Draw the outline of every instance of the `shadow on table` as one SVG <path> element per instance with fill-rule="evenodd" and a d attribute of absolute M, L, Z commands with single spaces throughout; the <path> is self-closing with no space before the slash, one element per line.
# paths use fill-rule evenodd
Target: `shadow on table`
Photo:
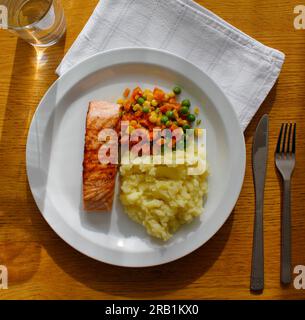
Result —
<path fill-rule="evenodd" d="M 39 267 L 41 247 L 38 240 L 37 217 L 39 213 L 29 191 L 26 175 L 25 160 L 25 147 L 28 128 L 33 114 L 43 94 L 57 77 L 53 72 L 64 55 L 65 37 L 58 44 L 45 50 L 37 50 L 22 40 L 17 38 L 15 54 L 6 104 L 3 111 L 3 124 L 0 141 L 0 183 L 1 187 L 0 200 L 0 263 L 8 267 L 11 286 L 28 281 L 35 273 Z"/>
<path fill-rule="evenodd" d="M 245 139 L 246 143 L 249 142 L 249 139 L 252 139 L 254 135 L 257 126 L 261 118 L 264 114 L 268 114 L 269 115 L 274 105 L 276 99 L 277 91 L 277 83 L 278 85 L 277 81 L 273 88 L 268 95 L 262 105 L 257 112 L 254 117 L 245 131 Z"/>

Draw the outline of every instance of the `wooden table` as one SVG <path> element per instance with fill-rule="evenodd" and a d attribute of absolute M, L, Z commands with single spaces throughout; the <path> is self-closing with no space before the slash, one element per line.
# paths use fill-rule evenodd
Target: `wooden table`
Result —
<path fill-rule="evenodd" d="M 293 8 L 300 2 L 291 0 L 272 0 L 266 1 L 244 0 L 217 1 L 211 0 L 197 1 L 237 27 L 265 44 L 283 51 L 288 56 L 278 82 L 245 132 L 247 151 L 247 168 L 243 188 L 235 210 L 220 231 L 204 246 L 182 259 L 163 266 L 143 269 L 126 269 L 97 262 L 77 252 L 59 238 L 44 221 L 35 204 L 28 186 L 25 165 L 25 146 L 28 129 L 34 112 L 42 96 L 56 78 L 54 70 L 85 24 L 98 0 L 62 0 L 66 13 L 68 28 L 66 37 L 59 44 L 47 50 L 39 64 L 33 48 L 6 31 L 0 30 L 0 261 L 0 265 L 7 265 L 9 272 L 9 290 L 0 290 L 0 299 L 64 299 L 117 299 L 126 298 L 215 299 L 280 299 L 305 298 L 305 290 L 295 290 L 292 286 L 288 288 L 281 287 L 279 279 L 280 243 L 280 183 L 274 165 L 273 154 L 280 125 L 285 121 L 296 121 L 298 125 L 297 164 L 292 187 L 293 265 L 305 264 L 305 169 L 305 91 L 305 30 L 295 30 L 293 26 Z M 249 292 L 249 279 L 251 259 L 254 210 L 254 195 L 251 165 L 251 150 L 253 134 L 259 119 L 264 113 L 270 114 L 270 150 L 265 200 L 265 289 L 262 295 L 254 295 Z"/>

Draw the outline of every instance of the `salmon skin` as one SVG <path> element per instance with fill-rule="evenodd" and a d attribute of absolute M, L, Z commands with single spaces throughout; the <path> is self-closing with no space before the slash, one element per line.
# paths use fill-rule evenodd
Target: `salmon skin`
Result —
<path fill-rule="evenodd" d="M 93 101 L 89 103 L 86 121 L 86 129 L 83 168 L 83 199 L 84 209 L 87 211 L 103 212 L 112 210 L 112 208 L 117 170 L 117 164 L 102 164 L 98 158 L 99 150 L 103 143 L 98 141 L 98 136 L 101 130 L 106 129 L 118 129 L 119 121 L 119 105 L 103 101 Z"/>

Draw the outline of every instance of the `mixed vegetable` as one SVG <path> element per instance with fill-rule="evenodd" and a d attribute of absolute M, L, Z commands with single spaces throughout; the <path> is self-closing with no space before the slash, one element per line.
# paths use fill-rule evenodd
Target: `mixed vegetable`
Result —
<path fill-rule="evenodd" d="M 200 124 L 200 120 L 195 121 L 199 113 L 199 107 L 195 108 L 193 113 L 190 111 L 191 103 L 189 99 L 185 99 L 180 102 L 178 100 L 178 96 L 183 92 L 179 86 L 175 86 L 171 92 L 167 93 L 158 88 L 154 88 L 154 90 L 147 89 L 143 90 L 139 87 L 137 87 L 132 91 L 128 88 L 123 92 L 123 97 L 116 102 L 120 105 L 121 121 L 129 121 L 129 133 L 136 129 L 144 128 L 149 131 L 150 142 L 158 143 L 162 146 L 165 142 L 164 137 L 158 137 L 156 142 L 153 133 L 153 129 L 157 128 L 164 129 L 166 128 L 172 131 L 181 128 L 181 136 L 172 140 L 172 146 L 174 150 L 178 146 L 184 146 L 185 136 L 186 130 L 192 128 L 194 124 L 198 125 Z M 195 135 L 199 136 L 201 133 L 201 129 L 197 128 L 195 130 Z"/>

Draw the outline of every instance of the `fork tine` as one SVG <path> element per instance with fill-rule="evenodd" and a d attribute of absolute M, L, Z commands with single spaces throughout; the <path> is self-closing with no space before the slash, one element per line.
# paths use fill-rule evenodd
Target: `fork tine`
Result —
<path fill-rule="evenodd" d="M 296 146 L 296 124 L 295 122 L 293 130 L 293 134 L 292 149 L 292 154 L 295 154 L 296 149 L 295 144 Z"/>
<path fill-rule="evenodd" d="M 276 151 L 276 153 L 280 153 L 282 151 L 280 151 L 282 136 L 284 124 L 282 124 L 278 139 Z"/>
<path fill-rule="evenodd" d="M 292 125 L 291 123 L 287 126 L 289 126 L 288 135 L 288 141 L 286 153 L 287 151 L 288 155 L 291 151 L 290 148 L 291 142 L 292 138 L 291 140 Z"/>
<path fill-rule="evenodd" d="M 288 128 L 287 122 L 284 126 L 284 135 L 282 147 L 282 153 L 285 153 L 286 137 L 287 135 L 287 126 Z"/>

